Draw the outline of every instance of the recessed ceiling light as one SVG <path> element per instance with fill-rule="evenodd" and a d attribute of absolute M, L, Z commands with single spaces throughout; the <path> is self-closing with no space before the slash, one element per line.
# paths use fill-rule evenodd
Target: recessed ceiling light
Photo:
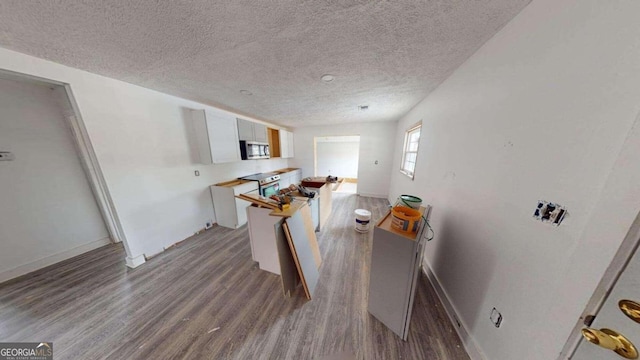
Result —
<path fill-rule="evenodd" d="M 360 111 L 364 111 L 368 110 L 369 106 L 367 105 L 362 105 L 358 106 L 358 107 Z"/>
<path fill-rule="evenodd" d="M 326 74 L 322 76 L 321 79 L 323 82 L 332 82 L 335 78 L 334 76 L 329 74 Z"/>
<path fill-rule="evenodd" d="M 240 93 L 244 95 L 248 95 L 246 96 L 252 95 L 252 92 L 248 90 L 240 90 Z"/>

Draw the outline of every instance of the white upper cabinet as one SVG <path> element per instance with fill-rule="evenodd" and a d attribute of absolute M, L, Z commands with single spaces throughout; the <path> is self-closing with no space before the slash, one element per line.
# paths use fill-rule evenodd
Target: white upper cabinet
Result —
<path fill-rule="evenodd" d="M 294 158 L 294 146 L 293 133 L 289 131 L 283 130 L 279 130 L 280 146 L 280 152 L 281 158 Z"/>
<path fill-rule="evenodd" d="M 288 156 L 289 158 L 293 158 L 294 156 L 294 146 L 293 133 L 291 132 L 287 132 L 287 136 Z"/>
<path fill-rule="evenodd" d="M 247 141 L 266 142 L 268 141 L 267 134 L 267 128 L 265 125 L 238 118 L 237 121 L 238 132 L 239 136 L 239 140 Z"/>
<path fill-rule="evenodd" d="M 239 145 L 238 128 L 237 121 L 235 117 L 229 114 L 215 112 L 203 110 L 191 110 L 192 118 L 196 136 L 201 164 L 215 164 L 233 162 L 241 160 Z"/>
<path fill-rule="evenodd" d="M 255 141 L 260 142 L 268 142 L 267 129 L 265 125 L 257 123 L 254 123 L 254 131 Z"/>
<path fill-rule="evenodd" d="M 239 139 L 239 140 L 244 141 L 254 141 L 254 132 L 253 123 L 249 121 L 237 118 L 237 123 Z"/>

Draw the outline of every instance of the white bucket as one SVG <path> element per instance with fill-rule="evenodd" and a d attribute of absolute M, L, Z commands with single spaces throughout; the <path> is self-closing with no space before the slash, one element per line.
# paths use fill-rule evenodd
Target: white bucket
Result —
<path fill-rule="evenodd" d="M 371 218 L 371 212 L 367 210 L 363 209 L 356 209 L 355 212 L 355 219 L 356 223 L 355 226 L 355 230 L 359 232 L 364 233 L 369 231 L 369 225 Z"/>
<path fill-rule="evenodd" d="M 412 195 L 400 195 L 397 200 L 395 204 L 395 205 L 404 206 L 414 209 L 419 210 L 422 203 L 422 199 L 416 196 Z"/>

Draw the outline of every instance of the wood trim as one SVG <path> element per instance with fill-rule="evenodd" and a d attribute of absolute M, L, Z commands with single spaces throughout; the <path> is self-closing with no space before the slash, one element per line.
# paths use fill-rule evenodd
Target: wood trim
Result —
<path fill-rule="evenodd" d="M 267 128 L 267 132 L 270 154 L 271 158 L 281 158 L 280 142 L 279 129 Z"/>
<path fill-rule="evenodd" d="M 128 257 L 132 255 L 131 251 L 126 240 L 126 236 L 123 229 L 107 184 L 101 169 L 83 120 L 70 85 L 65 83 L 64 89 L 70 105 L 75 115 L 65 117 L 71 127 L 74 138 L 80 154 L 81 161 L 98 206 L 102 214 L 111 238 L 115 242 L 123 242 Z"/>

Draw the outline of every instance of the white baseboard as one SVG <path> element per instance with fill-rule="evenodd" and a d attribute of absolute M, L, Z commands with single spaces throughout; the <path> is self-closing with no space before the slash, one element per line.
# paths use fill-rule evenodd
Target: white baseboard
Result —
<path fill-rule="evenodd" d="M 135 268 L 145 263 L 146 261 L 145 257 L 144 255 L 140 255 L 132 258 L 128 256 L 125 258 L 125 262 L 127 266 L 131 268 Z"/>
<path fill-rule="evenodd" d="M 456 330 L 471 360 L 486 360 L 486 356 L 482 352 L 473 337 L 467 332 L 465 323 L 461 319 L 461 318 L 457 313 L 448 296 L 440 284 L 436 276 L 427 262 L 423 258 L 422 266 L 423 272 L 433 286 L 440 300 L 444 307 L 453 326 Z"/>
<path fill-rule="evenodd" d="M 381 198 L 385 199 L 388 198 L 388 195 L 376 194 L 358 193 L 356 194 L 359 196 L 375 198 Z"/>
<path fill-rule="evenodd" d="M 81 245 L 41 259 L 28 263 L 0 273 L 0 283 L 29 273 L 43 268 L 92 250 L 112 243 L 111 238 L 104 238 L 85 244 Z"/>

